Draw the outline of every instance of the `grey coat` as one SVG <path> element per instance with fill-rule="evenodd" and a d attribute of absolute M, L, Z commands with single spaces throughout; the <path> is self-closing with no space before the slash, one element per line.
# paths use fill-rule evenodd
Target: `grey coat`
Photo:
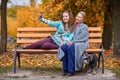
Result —
<path fill-rule="evenodd" d="M 82 65 L 82 55 L 87 48 L 88 48 L 89 44 L 88 40 L 89 38 L 88 26 L 86 24 L 82 23 L 78 25 L 76 31 L 75 29 L 75 33 L 72 41 L 71 42 L 75 44 L 75 69 L 76 71 L 81 69 Z M 58 50 L 58 58 L 61 60 L 64 55 L 64 53 L 60 47 Z"/>

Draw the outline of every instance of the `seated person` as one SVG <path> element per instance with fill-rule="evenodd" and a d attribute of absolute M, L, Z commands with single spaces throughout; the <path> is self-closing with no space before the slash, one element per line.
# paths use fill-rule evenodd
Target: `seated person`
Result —
<path fill-rule="evenodd" d="M 57 21 L 52 21 L 44 19 L 42 16 L 39 16 L 40 21 L 41 21 L 51 26 L 56 28 L 56 30 L 55 34 L 47 37 L 42 40 L 36 42 L 32 44 L 28 45 L 25 47 L 23 48 L 26 49 L 58 49 L 58 48 L 60 45 L 61 44 L 67 43 L 66 42 L 71 40 L 73 38 L 73 34 L 74 34 L 72 31 L 73 27 L 72 29 L 73 26 L 72 25 L 74 21 L 73 22 L 73 18 L 74 20 L 72 12 L 69 10 L 66 11 L 64 11 L 61 16 L 61 20 Z"/>

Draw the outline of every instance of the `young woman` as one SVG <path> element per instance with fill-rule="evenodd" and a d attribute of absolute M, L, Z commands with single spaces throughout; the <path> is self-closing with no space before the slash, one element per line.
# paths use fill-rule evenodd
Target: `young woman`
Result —
<path fill-rule="evenodd" d="M 61 53 L 63 57 L 61 57 L 60 58 L 61 62 L 62 60 L 63 68 L 63 76 L 69 75 L 67 76 L 73 76 L 74 72 L 81 69 L 82 65 L 82 55 L 86 49 L 87 49 L 89 44 L 88 40 L 89 36 L 88 27 L 87 25 L 83 23 L 86 17 L 86 16 L 85 12 L 82 12 L 82 11 L 78 13 L 76 17 L 75 24 L 74 29 L 75 27 L 75 33 L 73 37 L 73 40 L 72 40 L 61 46 L 58 50 L 58 55 L 59 53 L 58 57 L 61 56 Z"/>
<path fill-rule="evenodd" d="M 65 11 L 64 11 L 61 16 L 61 20 L 57 21 L 53 21 L 45 19 L 41 16 L 39 17 L 40 21 L 41 21 L 51 26 L 56 28 L 56 31 L 54 35 L 49 36 L 46 38 L 42 40 L 36 42 L 25 47 L 25 49 L 58 49 L 58 47 L 62 44 L 66 43 L 66 42 L 71 40 L 73 38 L 73 34 L 74 34 L 72 31 L 73 28 L 72 27 L 73 21 L 74 23 L 73 18 L 74 20 L 72 12 L 69 10 Z"/>

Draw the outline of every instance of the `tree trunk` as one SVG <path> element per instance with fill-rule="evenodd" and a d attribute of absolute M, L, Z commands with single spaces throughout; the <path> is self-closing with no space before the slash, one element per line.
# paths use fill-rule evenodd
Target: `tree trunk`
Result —
<path fill-rule="evenodd" d="M 7 50 L 7 26 L 6 15 L 7 5 L 7 1 L 9 0 L 2 0 L 1 3 L 1 52 L 6 52 Z"/>
<path fill-rule="evenodd" d="M 103 30 L 102 41 L 104 49 L 110 49 L 110 48 L 112 45 L 112 41 L 113 31 L 113 27 L 112 22 L 113 24 L 112 20 L 112 17 L 113 13 L 112 15 L 113 11 L 112 13 L 113 5 L 111 0 L 106 0 L 108 1 L 105 0 L 106 6 L 105 14 L 104 21 L 104 26 Z M 108 5 L 108 3 L 109 3 L 109 4 Z"/>
<path fill-rule="evenodd" d="M 75 4 L 77 0 L 64 0 L 64 4 L 65 2 L 64 6 L 64 10 L 70 9 L 72 11 L 73 15 L 76 15 L 78 13 L 77 6 Z"/>
<path fill-rule="evenodd" d="M 114 55 L 120 55 L 120 0 L 113 0 L 113 20 L 114 34 L 114 51 L 113 49 Z"/>

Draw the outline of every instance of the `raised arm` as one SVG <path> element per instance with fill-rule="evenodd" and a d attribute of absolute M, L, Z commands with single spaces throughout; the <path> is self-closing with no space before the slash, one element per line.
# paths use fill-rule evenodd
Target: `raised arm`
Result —
<path fill-rule="evenodd" d="M 60 25 L 61 21 L 54 21 L 48 20 L 42 17 L 42 15 L 40 15 L 39 18 L 39 20 L 53 27 L 58 27 Z"/>

